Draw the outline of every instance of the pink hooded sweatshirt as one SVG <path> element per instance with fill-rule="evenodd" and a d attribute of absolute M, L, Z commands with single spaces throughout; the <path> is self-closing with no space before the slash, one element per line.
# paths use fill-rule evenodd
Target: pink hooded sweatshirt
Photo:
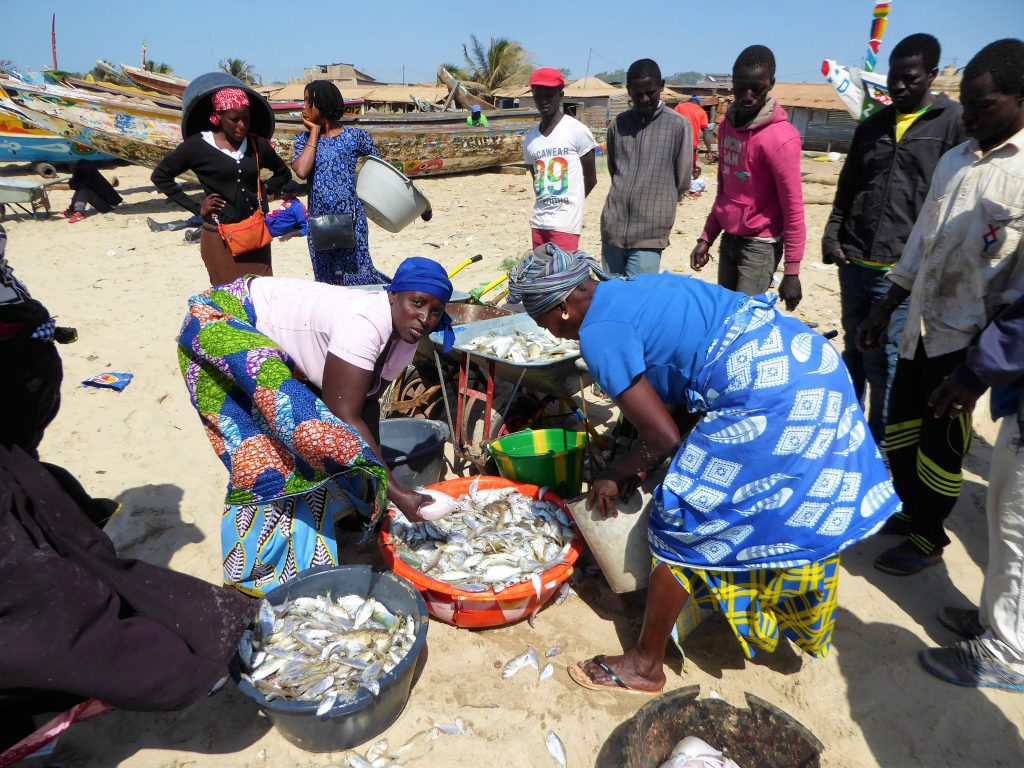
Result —
<path fill-rule="evenodd" d="M 806 236 L 801 179 L 801 138 L 796 128 L 789 123 L 784 109 L 770 97 L 759 114 L 743 128 L 733 126 L 734 107 L 730 108 L 722 123 L 719 142 L 718 191 L 701 238 L 712 244 L 722 231 L 738 237 L 781 239 L 784 243 L 784 275 L 798 275 L 805 248 Z"/>

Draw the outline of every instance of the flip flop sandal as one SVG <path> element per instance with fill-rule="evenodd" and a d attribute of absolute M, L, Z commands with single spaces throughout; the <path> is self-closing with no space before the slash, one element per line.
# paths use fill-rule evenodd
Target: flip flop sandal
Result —
<path fill-rule="evenodd" d="M 874 562 L 874 567 L 884 573 L 897 576 L 907 576 L 916 574 L 928 567 L 936 565 L 942 561 L 941 553 L 913 555 L 896 553 L 897 548 L 892 548 L 879 556 Z"/>
<path fill-rule="evenodd" d="M 661 694 L 661 690 L 655 691 L 648 691 L 632 688 L 625 684 L 619 676 L 607 665 L 603 661 L 607 656 L 599 655 L 589 660 L 598 666 L 613 681 L 614 685 L 606 685 L 595 682 L 582 667 L 583 661 L 567 667 L 568 674 L 577 684 L 589 690 L 602 691 L 615 691 L 638 695 L 645 695 L 649 696 Z"/>

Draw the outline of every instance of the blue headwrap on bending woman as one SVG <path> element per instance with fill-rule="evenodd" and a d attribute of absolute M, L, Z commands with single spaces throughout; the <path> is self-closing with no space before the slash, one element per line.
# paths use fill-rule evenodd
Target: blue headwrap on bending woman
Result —
<path fill-rule="evenodd" d="M 419 291 L 435 297 L 447 304 L 453 292 L 453 286 L 443 267 L 433 260 L 422 257 L 410 257 L 400 264 L 390 284 L 384 287 L 388 292 Z M 434 330 L 443 332 L 443 352 L 449 352 L 454 344 L 454 334 L 451 317 L 444 311 L 440 320 Z"/>

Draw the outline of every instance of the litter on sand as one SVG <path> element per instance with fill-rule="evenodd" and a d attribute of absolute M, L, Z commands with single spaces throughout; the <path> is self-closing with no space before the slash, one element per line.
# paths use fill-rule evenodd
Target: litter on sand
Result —
<path fill-rule="evenodd" d="M 131 382 L 134 374 L 121 372 L 111 372 L 99 374 L 83 381 L 82 383 L 84 387 L 106 388 L 113 389 L 119 392 L 125 389 Z"/>

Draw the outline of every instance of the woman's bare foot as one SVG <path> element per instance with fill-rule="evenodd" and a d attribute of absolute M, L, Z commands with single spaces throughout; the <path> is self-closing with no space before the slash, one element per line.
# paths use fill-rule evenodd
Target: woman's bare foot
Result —
<path fill-rule="evenodd" d="M 620 688 L 618 684 L 601 666 L 597 661 L 610 669 L 628 689 L 650 692 L 659 692 L 665 687 L 666 680 L 661 661 L 655 664 L 643 659 L 635 648 L 622 655 L 612 656 L 599 656 L 594 659 L 578 662 L 578 666 L 590 681 L 598 686 L 613 688 Z"/>

